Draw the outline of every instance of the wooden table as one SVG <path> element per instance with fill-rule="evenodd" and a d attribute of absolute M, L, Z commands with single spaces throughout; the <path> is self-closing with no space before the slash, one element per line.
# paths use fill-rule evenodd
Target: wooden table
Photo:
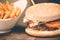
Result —
<path fill-rule="evenodd" d="M 26 34 L 24 30 L 26 28 L 14 27 L 11 32 L 4 34 L 0 34 L 0 40 L 60 40 L 60 36 L 48 37 L 34 37 L 30 36 L 27 34 Z"/>

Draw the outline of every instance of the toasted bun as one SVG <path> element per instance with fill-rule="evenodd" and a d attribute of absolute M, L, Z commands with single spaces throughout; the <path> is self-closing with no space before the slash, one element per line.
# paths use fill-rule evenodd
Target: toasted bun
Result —
<path fill-rule="evenodd" d="M 45 21 L 50 21 L 55 20 L 59 18 L 60 18 L 60 5 L 55 3 L 40 3 L 35 5 L 34 5 L 28 8 L 26 11 L 25 15 L 24 20 L 37 20 L 47 22 Z"/>
<path fill-rule="evenodd" d="M 60 28 L 59 30 L 49 31 L 40 31 L 34 30 L 30 28 L 26 28 L 25 30 L 27 34 L 31 35 L 32 36 L 39 36 L 44 37 L 51 36 L 55 36 L 60 34 Z"/>

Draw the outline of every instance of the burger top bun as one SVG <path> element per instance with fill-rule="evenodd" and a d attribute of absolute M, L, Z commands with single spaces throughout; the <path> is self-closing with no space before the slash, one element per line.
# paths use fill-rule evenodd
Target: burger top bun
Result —
<path fill-rule="evenodd" d="M 33 20 L 37 20 L 46 22 L 47 21 L 51 21 L 59 18 L 60 14 L 60 5 L 55 3 L 40 3 L 35 5 L 34 5 L 30 7 L 27 9 L 25 14 L 24 21 Z"/>

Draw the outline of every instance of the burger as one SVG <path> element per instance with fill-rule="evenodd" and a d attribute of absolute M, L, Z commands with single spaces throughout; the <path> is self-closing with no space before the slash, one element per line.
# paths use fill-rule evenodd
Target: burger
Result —
<path fill-rule="evenodd" d="M 23 22 L 26 23 L 27 23 L 27 28 L 25 30 L 26 33 L 32 36 L 42 36 L 40 37 L 48 36 L 52 36 L 59 35 L 60 33 L 60 4 L 54 3 L 38 3 L 40 4 L 36 4 L 28 8 L 25 13 L 25 17 L 23 18 Z"/>

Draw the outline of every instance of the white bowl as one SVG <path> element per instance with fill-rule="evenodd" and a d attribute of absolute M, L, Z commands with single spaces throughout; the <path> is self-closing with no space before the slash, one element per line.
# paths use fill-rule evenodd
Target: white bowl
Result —
<path fill-rule="evenodd" d="M 11 30 L 11 28 L 13 28 L 19 18 L 20 17 L 15 17 L 17 18 L 13 18 L 5 19 L 0 19 L 0 34 L 10 32 Z"/>
<path fill-rule="evenodd" d="M 11 27 L 12 29 L 20 17 L 19 15 L 19 17 L 7 19 L 0 19 L 0 34 L 10 32 L 11 31 Z M 14 7 L 17 7 L 21 8 L 21 15 L 22 13 L 26 7 L 27 2 L 25 0 L 21 1 L 23 0 L 19 0 L 14 2 Z M 0 1 L 4 3 L 6 1 Z M 11 0 L 9 1 L 13 2 Z M 24 7 L 23 8 L 23 6 L 24 6 Z"/>

